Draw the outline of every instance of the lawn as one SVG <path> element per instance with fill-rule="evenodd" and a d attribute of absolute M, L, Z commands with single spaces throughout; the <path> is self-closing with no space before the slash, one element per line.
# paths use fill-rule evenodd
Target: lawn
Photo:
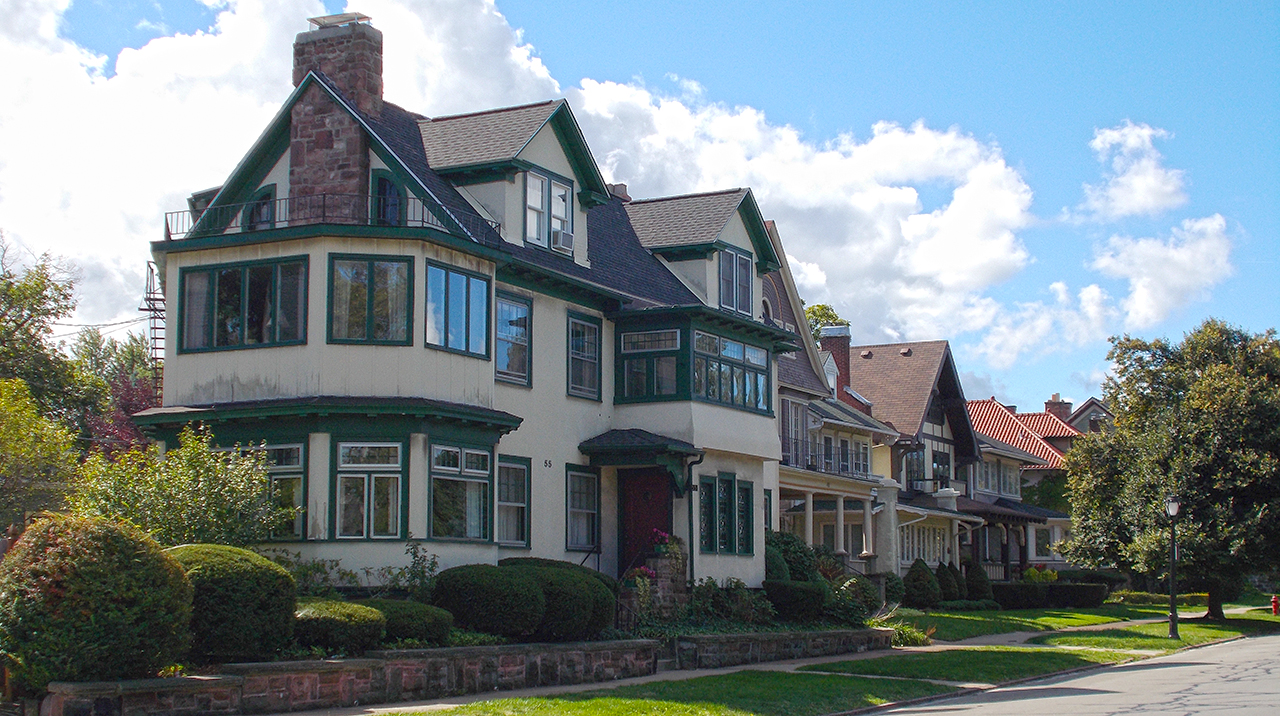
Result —
<path fill-rule="evenodd" d="M 879 658 L 821 664 L 804 667 L 800 670 L 838 673 L 913 678 L 927 678 L 974 683 L 1000 683 L 1093 665 L 1113 663 L 1131 658 L 1127 655 L 1103 651 L 1059 651 L 1029 648 L 997 647 L 980 647 L 937 652 L 906 654 Z"/>
<path fill-rule="evenodd" d="M 663 681 L 547 698 L 504 699 L 474 703 L 438 713 L 460 716 L 530 715 L 609 716 L 616 714 L 651 714 L 668 716 L 812 716 L 873 706 L 889 702 L 951 692 L 952 688 L 919 681 L 876 679 L 840 676 L 748 670 L 681 681 Z"/>
<path fill-rule="evenodd" d="M 1179 623 L 1179 640 L 1168 639 L 1168 623 L 1159 623 L 1133 626 L 1125 628 L 1047 635 L 1033 638 L 1029 642 L 1057 646 L 1079 646 L 1103 649 L 1130 649 L 1168 652 L 1183 647 L 1244 635 L 1280 631 L 1280 618 L 1252 613 L 1242 618 L 1229 618 L 1227 622 L 1185 621 Z"/>
<path fill-rule="evenodd" d="M 1108 604 L 1098 608 L 955 612 L 933 612 L 916 616 L 903 616 L 899 619 L 925 631 L 935 628 L 932 638 L 943 641 L 955 641 L 977 636 L 1023 631 L 1050 631 L 1064 628 L 1163 616 L 1166 611 L 1162 606 Z"/>

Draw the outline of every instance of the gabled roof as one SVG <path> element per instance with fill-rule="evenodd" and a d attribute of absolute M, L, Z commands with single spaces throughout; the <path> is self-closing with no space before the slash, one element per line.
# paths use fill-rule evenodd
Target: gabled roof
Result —
<path fill-rule="evenodd" d="M 623 452 L 639 450 L 654 450 L 670 452 L 685 455 L 697 455 L 702 452 L 693 445 L 685 441 L 653 433 L 640 429 L 613 429 L 582 442 L 579 446 L 579 451 L 588 455 L 607 452 Z"/>
<path fill-rule="evenodd" d="M 959 456 L 978 457 L 979 449 L 964 404 L 962 388 L 947 341 L 933 341 L 855 346 L 850 348 L 850 387 L 873 403 L 876 417 L 888 423 L 905 436 L 921 437 L 924 420 L 931 401 L 937 393 L 950 424 Z"/>
<path fill-rule="evenodd" d="M 1045 412 L 1035 412 L 1033 413 L 1015 413 L 1014 416 L 1030 430 L 1043 438 L 1070 437 L 1078 437 L 1080 432 L 1063 421 L 1055 415 Z"/>
<path fill-rule="evenodd" d="M 1028 503 L 1018 502 L 1001 497 L 996 500 L 994 504 L 1006 508 L 1024 512 L 1038 518 L 1051 519 L 1070 519 L 1070 515 L 1062 512 L 1042 507 Z"/>
<path fill-rule="evenodd" d="M 812 338 L 807 321 L 804 317 L 803 306 L 796 290 L 775 224 L 771 221 L 766 221 L 766 230 L 781 263 L 778 270 L 767 273 L 762 279 L 762 292 L 772 308 L 774 323 L 780 327 L 783 322 L 796 326 L 797 337 L 804 350 L 790 358 L 777 361 L 777 380 L 779 384 L 824 397 L 830 395 L 831 390 L 827 383 L 818 349 Z"/>
<path fill-rule="evenodd" d="M 993 397 L 989 399 L 968 401 L 967 407 L 973 427 L 978 433 L 1019 449 L 1031 454 L 1043 461 L 1044 465 L 1029 465 L 1027 469 L 1062 469 L 1062 454 L 1017 418 L 1019 417 Z"/>
<path fill-rule="evenodd" d="M 830 398 L 808 403 L 810 410 L 817 414 L 825 421 L 845 425 L 887 437 L 892 440 L 898 437 L 899 433 L 890 426 L 839 401 Z"/>
<path fill-rule="evenodd" d="M 675 258 L 687 257 L 687 251 L 707 252 L 716 248 L 717 239 L 736 211 L 741 215 L 755 250 L 758 271 L 763 272 L 779 268 L 780 260 L 768 237 L 765 225 L 750 189 L 737 188 L 723 191 L 630 201 L 626 208 L 641 243 L 646 249 Z"/>
<path fill-rule="evenodd" d="M 1105 403 L 1096 397 L 1091 396 L 1072 412 L 1067 422 L 1074 425 L 1081 417 L 1086 417 L 1090 411 L 1099 410 L 1109 417 L 1114 419 L 1114 415 Z"/>

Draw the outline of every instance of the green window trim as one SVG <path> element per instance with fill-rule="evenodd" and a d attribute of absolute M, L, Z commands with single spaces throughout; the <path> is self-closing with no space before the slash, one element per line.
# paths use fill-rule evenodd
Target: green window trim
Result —
<path fill-rule="evenodd" d="M 773 416 L 773 385 L 770 356 L 768 350 L 744 341 L 737 340 L 695 327 L 692 332 L 690 378 L 691 399 L 763 415 Z M 754 363 L 750 356 L 756 356 Z"/>
<path fill-rule="evenodd" d="M 566 392 L 568 396 L 602 402 L 603 326 L 601 318 L 569 310 L 567 314 L 566 329 Z M 594 350 L 595 354 L 593 360 L 586 351 L 579 351 L 575 356 L 574 341 L 574 331 L 575 323 L 595 328 Z M 594 386 L 584 384 L 580 387 L 575 386 L 575 360 L 582 364 L 581 375 L 585 380 L 594 379 Z M 589 364 L 594 360 L 594 368 Z"/>
<path fill-rule="evenodd" d="M 495 380 L 505 383 L 526 387 L 532 387 L 533 346 L 533 300 L 529 297 L 500 290 L 495 291 Z M 500 323 L 503 302 L 523 305 L 525 312 L 524 343 L 522 344 L 514 337 L 504 337 Z M 525 356 L 524 363 L 524 374 L 521 378 L 518 373 L 503 370 L 503 358 L 509 354 L 504 351 L 504 343 L 510 343 L 513 349 L 518 346 L 523 346 Z"/>
<path fill-rule="evenodd" d="M 241 230 L 245 232 L 264 230 L 274 228 L 276 224 L 276 184 L 272 183 L 261 187 L 254 194 L 242 211 L 240 219 Z"/>
<path fill-rule="evenodd" d="M 531 458 L 500 454 L 497 463 L 499 471 L 504 467 L 518 467 L 524 471 L 524 495 L 523 540 L 501 540 L 501 508 L 505 505 L 514 505 L 519 503 L 511 502 L 503 502 L 500 474 L 495 496 L 498 514 L 495 515 L 495 540 L 501 548 L 516 549 L 531 549 L 532 518 L 531 509 L 532 477 L 532 462 Z"/>
<path fill-rule="evenodd" d="M 738 479 L 735 473 L 719 472 L 715 475 L 700 475 L 699 480 L 699 545 L 701 553 L 712 554 L 750 556 L 754 554 L 754 482 Z"/>
<path fill-rule="evenodd" d="M 383 169 L 373 169 L 370 173 L 369 207 L 370 219 L 374 225 L 385 226 L 403 226 L 406 222 L 408 206 L 408 196 L 403 183 L 390 171 Z M 390 190 L 384 194 L 384 188 Z"/>
<path fill-rule="evenodd" d="M 179 270 L 177 350 L 180 354 L 306 345 L 310 270 L 308 255 L 294 255 L 280 258 L 185 267 Z M 236 333 L 235 342 L 219 344 L 221 334 L 219 328 L 228 325 L 220 315 L 222 298 L 220 283 L 225 275 L 238 271 L 234 324 Z M 254 305 L 257 300 L 253 291 L 256 269 L 270 269 L 269 285 L 264 301 L 267 315 L 262 317 L 260 326 L 273 334 L 272 339 L 248 342 L 249 334 L 253 331 Z M 194 281 L 201 275 L 205 276 L 203 295 L 195 306 L 192 294 L 197 290 Z M 292 314 L 293 334 L 298 337 L 280 338 L 286 329 L 284 322 L 285 314 Z M 296 265 L 293 288 L 286 291 L 287 270 Z M 286 292 L 292 296 L 293 310 L 282 310 Z"/>
<path fill-rule="evenodd" d="M 563 230 L 572 235 L 574 231 L 574 200 L 575 196 L 573 180 L 539 167 L 526 170 L 522 181 L 523 219 L 523 239 L 526 245 L 535 247 L 562 256 L 572 258 L 573 252 L 553 247 L 552 230 Z M 561 217 L 554 216 L 555 205 L 554 187 L 557 184 L 565 188 L 565 216 Z M 530 200 L 530 183 L 535 179 L 541 181 L 543 195 L 535 206 Z M 536 215 L 538 224 L 536 230 L 531 230 L 530 225 Z M 563 223 L 561 227 L 552 226 L 558 221 Z"/>
<path fill-rule="evenodd" d="M 664 327 L 642 330 L 615 331 L 615 378 L 614 402 L 619 404 L 632 403 L 682 401 L 689 399 L 689 382 L 684 335 L 685 331 L 678 327 Z"/>
<path fill-rule="evenodd" d="M 305 435 L 298 437 L 274 438 L 270 440 L 247 441 L 224 447 L 215 442 L 214 452 L 237 452 L 242 455 L 260 451 L 265 453 L 268 474 L 271 490 L 275 493 L 277 481 L 298 479 L 298 486 L 292 506 L 301 508 L 295 520 L 295 527 L 288 536 L 271 534 L 267 541 L 272 544 L 300 543 L 307 541 L 309 486 L 307 466 L 309 439 Z M 297 450 L 297 462 L 280 465 L 273 459 L 295 449 Z"/>
<path fill-rule="evenodd" d="M 427 456 L 428 497 L 427 502 L 427 539 L 431 541 L 477 544 L 493 543 L 495 535 L 494 524 L 495 483 L 496 467 L 494 459 L 494 446 L 454 440 L 442 440 L 429 442 Z M 483 485 L 483 494 L 474 502 L 479 508 L 478 518 L 480 522 L 478 536 L 437 535 L 437 500 L 440 494 L 436 480 Z M 437 450 L 442 452 L 455 451 L 459 460 L 456 468 L 436 465 Z M 482 454 L 487 458 L 486 470 L 482 471 L 468 467 L 468 458 Z M 464 491 L 463 496 L 465 512 L 469 495 Z M 463 529 L 469 530 L 464 514 Z"/>
<path fill-rule="evenodd" d="M 734 247 L 721 249 L 717 261 L 718 269 L 719 303 L 721 310 L 730 311 L 747 316 L 754 315 L 752 297 L 754 289 L 754 266 L 751 252 Z"/>
<path fill-rule="evenodd" d="M 364 437 L 354 438 L 333 434 L 330 449 L 330 488 L 328 541 L 375 541 L 379 542 L 405 540 L 408 534 L 408 508 L 409 490 L 408 467 L 409 444 L 407 440 L 381 440 Z M 342 516 L 340 512 L 341 492 L 341 478 L 345 476 L 373 478 L 364 483 L 363 535 L 340 536 Z M 375 509 L 376 477 L 394 475 L 398 478 L 397 504 L 394 517 L 397 531 L 394 535 L 374 535 Z M 357 465 L 340 465 L 342 446 L 383 447 L 398 446 L 398 468 L 393 468 L 386 464 Z"/>
<path fill-rule="evenodd" d="M 424 311 L 424 331 L 426 348 L 487 360 L 490 358 L 490 326 L 494 303 L 491 278 L 485 275 L 434 261 L 427 261 L 426 304 Z M 457 332 L 456 322 L 459 317 L 456 306 L 458 288 L 462 289 L 461 329 Z M 455 336 L 459 338 L 460 347 L 453 345 Z M 482 297 L 483 305 L 477 305 L 478 296 Z M 437 300 L 441 304 L 436 308 Z"/>
<path fill-rule="evenodd" d="M 414 274 L 414 260 L 413 256 L 392 255 L 331 253 L 328 257 L 328 277 L 326 335 L 328 344 L 381 345 L 408 346 L 413 344 Z M 365 313 L 364 338 L 335 337 L 335 273 L 338 262 L 356 264 L 365 262 Z M 370 337 L 376 334 L 376 315 L 377 287 L 369 291 L 369 286 L 376 281 L 377 269 L 374 264 L 403 264 L 406 268 L 404 280 L 404 302 L 403 339 L 380 339 Z M 387 331 L 395 329 L 390 320 L 392 308 L 388 300 L 388 314 Z"/>
<path fill-rule="evenodd" d="M 570 463 L 565 466 L 565 550 L 571 552 L 595 553 L 602 549 L 601 502 L 601 482 L 599 469 Z M 591 492 L 585 495 L 590 502 L 580 503 L 578 507 L 574 506 L 574 477 L 590 479 Z M 590 533 L 589 538 L 590 543 L 574 543 L 573 538 L 575 527 L 575 516 L 587 518 L 587 529 Z"/>

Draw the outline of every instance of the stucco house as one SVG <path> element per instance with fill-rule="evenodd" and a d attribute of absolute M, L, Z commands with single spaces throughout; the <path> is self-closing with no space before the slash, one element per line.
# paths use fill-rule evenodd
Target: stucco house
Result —
<path fill-rule="evenodd" d="M 221 187 L 192 195 L 187 210 L 168 214 L 164 239 L 151 245 L 163 286 L 168 333 L 162 405 L 134 418 L 153 438 L 170 445 L 183 425 L 208 424 L 220 445 L 265 446 L 276 489 L 300 509 L 288 547 L 354 569 L 401 563 L 406 539 L 428 540 L 444 567 L 527 555 L 569 560 L 617 575 L 648 552 L 653 529 L 674 533 L 689 543 L 691 578 L 735 576 L 757 586 L 764 575 L 764 526 L 778 523 L 781 450 L 776 418 L 780 384 L 797 395 L 829 396 L 827 388 L 778 366 L 811 363 L 802 321 L 777 319 L 779 289 L 798 305 L 777 235 L 771 236 L 750 189 L 633 201 L 621 185 L 606 185 L 566 101 L 557 100 L 455 116 L 426 118 L 382 98 L 382 35 L 361 15 L 316 17 L 294 43 L 293 93 Z M 858 463 L 857 485 L 874 486 Z M 875 430 L 849 430 L 873 439 Z"/>

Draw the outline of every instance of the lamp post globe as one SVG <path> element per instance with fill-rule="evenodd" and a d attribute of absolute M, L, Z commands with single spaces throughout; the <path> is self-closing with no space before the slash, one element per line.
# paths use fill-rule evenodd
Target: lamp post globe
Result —
<path fill-rule="evenodd" d="M 1180 498 L 1175 494 L 1168 494 L 1165 499 L 1164 506 L 1166 514 L 1169 518 L 1170 528 L 1169 575 L 1169 587 L 1170 591 L 1169 604 L 1169 639 L 1179 639 L 1178 625 L 1176 571 L 1177 550 L 1176 543 L 1176 519 L 1180 510 L 1181 504 Z"/>

